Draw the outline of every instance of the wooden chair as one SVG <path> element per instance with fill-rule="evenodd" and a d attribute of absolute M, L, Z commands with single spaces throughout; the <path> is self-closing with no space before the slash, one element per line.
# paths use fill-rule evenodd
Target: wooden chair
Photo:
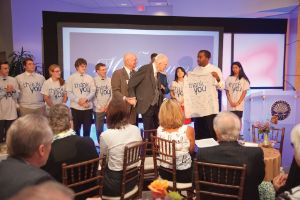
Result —
<path fill-rule="evenodd" d="M 93 196 L 97 196 L 102 197 L 103 181 L 103 173 L 104 175 L 106 157 L 101 158 L 97 158 L 90 160 L 74 164 L 67 165 L 66 163 L 62 163 L 62 180 L 63 184 L 75 191 L 75 197 L 77 198 L 79 197 L 84 198 Z M 99 171 L 99 167 L 101 168 Z"/>
<path fill-rule="evenodd" d="M 227 198 L 242 200 L 243 198 L 244 187 L 246 172 L 246 165 L 240 166 L 234 166 L 218 164 L 199 162 L 196 159 L 194 162 L 194 181 L 196 189 L 196 199 L 200 200 L 200 198 L 207 199 L 218 199 L 216 198 L 229 199 Z"/>
<path fill-rule="evenodd" d="M 269 136 L 269 140 L 271 140 L 275 142 L 274 148 L 279 150 L 279 151 L 282 156 L 283 146 L 284 142 L 285 128 L 275 128 L 271 127 L 270 133 Z M 258 127 L 257 127 L 254 125 L 252 125 L 252 141 L 255 143 L 263 140 L 263 134 L 259 134 L 258 131 Z"/>
<path fill-rule="evenodd" d="M 166 140 L 152 135 L 153 147 L 154 161 L 154 165 L 156 176 L 157 179 L 159 177 L 157 164 L 159 160 L 161 165 L 166 164 L 172 167 L 170 168 L 172 169 L 162 167 L 160 169 L 169 173 L 172 174 L 172 181 L 168 181 L 169 183 L 169 189 L 173 191 L 177 191 L 181 193 L 183 191 L 187 191 L 188 196 L 186 198 L 190 199 L 193 192 L 192 186 L 192 182 L 190 183 L 180 183 L 176 181 L 176 156 L 175 145 L 175 141 Z"/>
<path fill-rule="evenodd" d="M 143 197 L 142 196 L 143 185 L 144 175 L 144 169 L 145 153 L 146 143 L 142 142 L 132 142 L 134 143 L 127 144 L 125 147 L 123 165 L 123 171 L 121 187 L 121 196 L 118 197 L 102 196 L 102 199 L 115 200 L 134 199 Z M 130 191 L 126 193 L 126 184 L 134 180 L 137 180 L 137 185 Z"/>
<path fill-rule="evenodd" d="M 154 159 L 152 150 L 153 142 L 151 138 L 151 136 L 156 136 L 157 134 L 157 129 L 154 129 L 150 130 L 142 130 L 142 136 L 143 140 L 146 144 L 146 152 L 144 168 L 144 180 L 148 180 L 151 181 L 155 179 L 154 164 Z"/>

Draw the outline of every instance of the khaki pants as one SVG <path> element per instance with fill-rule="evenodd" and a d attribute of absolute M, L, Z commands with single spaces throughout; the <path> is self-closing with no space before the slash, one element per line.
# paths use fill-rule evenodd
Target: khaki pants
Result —
<path fill-rule="evenodd" d="M 46 116 L 46 111 L 45 106 L 41 107 L 42 108 L 33 109 L 27 108 L 20 106 L 19 109 L 19 113 L 21 117 L 26 115 L 29 114 L 40 114 Z"/>

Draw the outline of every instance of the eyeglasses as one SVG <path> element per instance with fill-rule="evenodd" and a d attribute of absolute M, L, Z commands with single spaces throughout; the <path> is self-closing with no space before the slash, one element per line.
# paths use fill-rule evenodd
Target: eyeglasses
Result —
<path fill-rule="evenodd" d="M 61 71 L 59 70 L 55 70 L 57 71 L 52 71 L 56 73 L 61 73 Z"/>

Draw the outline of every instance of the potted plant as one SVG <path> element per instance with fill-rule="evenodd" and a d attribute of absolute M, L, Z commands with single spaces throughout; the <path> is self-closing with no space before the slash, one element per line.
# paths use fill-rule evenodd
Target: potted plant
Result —
<path fill-rule="evenodd" d="M 34 57 L 29 51 L 25 51 L 22 46 L 21 51 L 13 51 L 9 56 L 9 57 L 11 60 L 10 64 L 10 68 L 9 75 L 14 77 L 24 72 L 23 61 L 26 58 L 30 58 L 34 59 Z"/>

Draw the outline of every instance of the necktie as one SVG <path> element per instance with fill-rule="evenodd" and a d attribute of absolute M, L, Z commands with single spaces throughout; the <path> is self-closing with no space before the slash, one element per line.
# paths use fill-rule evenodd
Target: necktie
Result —
<path fill-rule="evenodd" d="M 129 78 L 131 78 L 135 72 L 134 70 L 131 70 L 129 74 Z"/>

